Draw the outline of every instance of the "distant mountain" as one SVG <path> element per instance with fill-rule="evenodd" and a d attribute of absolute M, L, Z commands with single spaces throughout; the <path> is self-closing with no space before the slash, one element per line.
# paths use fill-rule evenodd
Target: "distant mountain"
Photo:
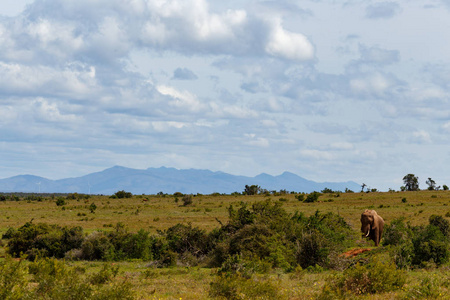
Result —
<path fill-rule="evenodd" d="M 346 188 L 359 191 L 360 185 L 352 181 L 344 182 L 328 182 L 320 183 L 308 180 L 292 173 L 286 172 L 278 176 L 269 175 L 264 173 L 254 177 L 237 176 L 221 172 L 193 169 L 181 170 L 163 167 L 159 168 L 137 169 L 116 166 L 100 172 L 92 173 L 81 177 L 56 180 L 50 180 L 45 178 L 29 175 L 16 176 L 0 180 L 0 192 L 31 192 L 54 193 L 85 193 L 110 195 L 120 190 L 124 190 L 136 194 L 155 194 L 159 192 L 170 193 L 178 192 L 200 194 L 243 192 L 245 185 L 259 185 L 262 189 L 273 190 L 282 190 L 301 192 L 321 191 L 325 188 L 344 191 Z"/>

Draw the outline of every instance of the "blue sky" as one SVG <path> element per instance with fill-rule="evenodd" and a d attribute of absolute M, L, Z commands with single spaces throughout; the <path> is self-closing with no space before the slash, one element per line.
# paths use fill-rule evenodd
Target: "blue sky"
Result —
<path fill-rule="evenodd" d="M 416 174 L 423 189 L 429 176 L 439 185 L 450 184 L 450 174 L 446 168 L 450 161 L 450 6 L 449 0 L 395 1 L 336 1 L 316 0 L 306 1 L 104 0 L 21 0 L 0 3 L 0 178 L 23 174 L 33 174 L 53 179 L 80 176 L 116 165 L 142 169 L 152 167 L 199 168 L 250 176 L 264 172 L 274 175 L 289 171 L 314 181 L 355 181 L 382 190 L 399 189 L 406 173 Z"/>

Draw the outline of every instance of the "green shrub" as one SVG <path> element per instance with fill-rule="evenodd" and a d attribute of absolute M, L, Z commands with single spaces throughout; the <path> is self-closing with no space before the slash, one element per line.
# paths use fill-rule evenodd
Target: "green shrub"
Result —
<path fill-rule="evenodd" d="M 315 191 L 307 195 L 306 199 L 302 202 L 309 203 L 310 203 L 318 201 L 318 200 L 321 195 L 321 193 Z"/>
<path fill-rule="evenodd" d="M 413 266 L 424 266 L 429 262 L 440 265 L 448 261 L 450 257 L 450 253 L 448 248 L 449 240 L 448 236 L 450 228 L 449 222 L 441 216 L 432 215 L 429 220 L 430 224 L 427 226 L 416 226 L 414 227 L 404 223 L 404 218 L 394 220 L 386 227 L 383 244 L 387 246 L 392 245 L 390 249 L 391 254 L 397 266 L 401 268 L 407 268 Z"/>
<path fill-rule="evenodd" d="M 153 257 L 151 252 L 152 240 L 148 232 L 142 229 L 135 234 L 128 232 L 127 228 L 121 223 L 117 223 L 115 226 L 115 231 L 107 233 L 107 236 L 114 248 L 113 255 L 110 259 L 115 260 L 136 259 L 149 260 Z"/>
<path fill-rule="evenodd" d="M 328 242 L 326 238 L 320 231 L 316 230 L 312 230 L 302 235 L 299 241 L 299 248 L 297 252 L 297 261 L 302 268 L 306 268 L 317 265 L 324 266 L 328 266 L 328 261 L 329 247 L 327 247 Z"/>
<path fill-rule="evenodd" d="M 390 250 L 391 256 L 393 259 L 397 267 L 401 269 L 406 269 L 412 266 L 413 262 L 414 252 L 414 247 L 411 241 L 408 241 L 395 246 L 394 246 Z"/>
<path fill-rule="evenodd" d="M 438 278 L 430 276 L 426 276 L 426 277 L 422 279 L 420 283 L 409 287 L 405 296 L 404 295 L 404 299 L 437 299 L 441 298 L 442 294 L 440 290 L 440 287 Z"/>
<path fill-rule="evenodd" d="M 191 195 L 184 195 L 182 199 L 183 205 L 183 206 L 187 206 L 192 204 L 193 202 L 193 196 Z"/>
<path fill-rule="evenodd" d="M 322 214 L 318 211 L 309 217 L 297 212 L 293 215 L 289 215 L 282 207 L 282 203 L 266 200 L 252 204 L 250 209 L 247 204 L 242 203 L 238 209 L 228 207 L 230 219 L 228 223 L 210 235 L 216 246 L 212 252 L 213 265 L 220 266 L 230 255 L 239 254 L 247 260 L 253 260 L 253 257 L 271 264 L 275 268 L 281 268 L 285 270 L 294 269 L 299 263 L 303 269 L 309 266 L 319 265 L 324 268 L 334 267 L 335 258 L 331 261 L 330 257 L 336 257 L 354 241 L 355 233 L 343 218 L 332 213 Z"/>
<path fill-rule="evenodd" d="M 34 284 L 25 284 L 29 297 L 17 298 L 18 299 L 51 299 L 57 300 L 100 299 L 104 300 L 109 299 L 135 299 L 135 294 L 130 283 L 113 281 L 118 272 L 118 268 L 105 264 L 102 269 L 96 273 L 86 276 L 81 272 L 79 268 L 67 266 L 63 261 L 53 259 L 39 259 L 29 265 L 29 274 L 33 276 L 29 280 Z"/>
<path fill-rule="evenodd" d="M 411 240 L 413 233 L 411 228 L 409 224 L 405 224 L 405 218 L 404 217 L 395 219 L 389 224 L 385 226 L 383 237 L 383 245 L 387 246 L 388 245 L 398 245 L 406 242 Z"/>
<path fill-rule="evenodd" d="M 2 239 L 8 239 L 12 238 L 17 231 L 16 229 L 12 227 L 8 227 L 7 231 L 2 235 Z"/>
<path fill-rule="evenodd" d="M 296 195 L 295 198 L 299 201 L 303 202 L 305 199 L 304 194 L 298 194 L 300 195 Z"/>
<path fill-rule="evenodd" d="M 443 217 L 439 215 L 431 215 L 429 218 L 429 224 L 437 227 L 447 239 L 448 238 L 450 237 L 450 222 Z"/>
<path fill-rule="evenodd" d="M 96 208 L 97 210 L 97 205 L 96 207 L 95 203 L 91 203 L 89 207 L 89 209 L 91 213 L 95 213 Z"/>
<path fill-rule="evenodd" d="M 114 258 L 114 247 L 107 235 L 104 232 L 96 231 L 88 235 L 84 240 L 81 246 L 82 258 L 88 260 L 106 260 Z"/>
<path fill-rule="evenodd" d="M 375 257 L 372 261 L 365 265 L 356 264 L 355 266 L 344 271 L 342 275 L 331 279 L 325 284 L 320 298 L 325 299 L 332 299 L 333 295 L 337 296 L 348 295 L 348 294 L 355 295 L 367 294 L 384 293 L 394 291 L 402 288 L 406 281 L 406 272 L 397 269 L 394 263 L 382 261 L 380 258 Z"/>
<path fill-rule="evenodd" d="M 114 266 L 108 263 L 104 263 L 100 271 L 96 273 L 93 273 L 89 278 L 89 282 L 94 285 L 104 284 L 111 281 L 111 280 L 117 276 L 119 270 L 119 266 Z"/>
<path fill-rule="evenodd" d="M 225 276 L 234 276 L 236 275 L 245 278 L 250 278 L 253 274 L 258 273 L 266 273 L 270 270 L 272 266 L 270 263 L 263 261 L 256 257 L 254 257 L 250 260 L 242 258 L 239 254 L 235 254 L 228 257 L 222 265 L 218 270 L 218 275 Z"/>
<path fill-rule="evenodd" d="M 130 192 L 127 192 L 123 190 L 119 191 L 114 194 L 117 198 L 121 199 L 124 198 L 130 198 L 134 195 Z"/>
<path fill-rule="evenodd" d="M 0 262 L 0 299 L 22 299 L 29 295 L 27 288 L 27 270 L 26 266 L 23 261 L 15 261 L 8 255 L 5 260 Z"/>
<path fill-rule="evenodd" d="M 59 197 L 56 202 L 57 207 L 58 206 L 62 206 L 66 205 L 65 199 L 61 197 Z"/>
<path fill-rule="evenodd" d="M 232 276 L 218 276 L 210 283 L 209 296 L 214 299 L 235 300 L 269 299 L 285 299 L 286 297 L 281 293 L 280 288 L 277 284 L 267 279 L 259 278 L 244 278 L 237 275 Z"/>
<path fill-rule="evenodd" d="M 169 246 L 171 250 L 180 254 L 188 252 L 197 257 L 205 255 L 211 250 L 213 246 L 210 242 L 208 236 L 205 231 L 191 225 L 191 224 L 186 225 L 180 224 L 171 227 L 165 231 L 165 236 Z"/>
<path fill-rule="evenodd" d="M 160 257 L 157 263 L 158 263 L 158 267 L 162 268 L 167 267 L 172 267 L 176 265 L 177 259 L 177 253 L 174 252 L 170 250 L 164 250 L 160 255 Z"/>
<path fill-rule="evenodd" d="M 440 265 L 448 261 L 449 257 L 448 243 L 439 228 L 433 225 L 429 225 L 423 228 L 418 226 L 412 242 L 414 249 L 414 254 L 412 263 L 415 265 L 420 265 L 426 262 L 431 261 L 439 265 Z"/>

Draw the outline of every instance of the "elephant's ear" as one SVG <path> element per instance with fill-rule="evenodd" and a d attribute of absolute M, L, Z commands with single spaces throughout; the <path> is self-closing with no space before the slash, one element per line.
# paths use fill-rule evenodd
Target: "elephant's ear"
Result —
<path fill-rule="evenodd" d="M 379 221 L 377 217 L 375 216 L 373 216 L 373 222 L 371 226 L 371 229 L 374 230 L 374 229 L 378 229 L 379 225 Z"/>

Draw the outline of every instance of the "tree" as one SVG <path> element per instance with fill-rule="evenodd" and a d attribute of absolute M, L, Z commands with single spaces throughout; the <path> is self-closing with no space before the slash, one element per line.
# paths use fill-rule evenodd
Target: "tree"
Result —
<path fill-rule="evenodd" d="M 427 181 L 426 182 L 426 183 L 428 186 L 428 190 L 439 190 L 440 188 L 440 186 L 436 187 L 436 185 L 435 181 L 430 178 L 429 177 Z"/>
<path fill-rule="evenodd" d="M 117 192 L 116 191 L 115 196 L 120 199 L 123 198 L 131 198 L 133 196 L 131 192 L 127 192 L 123 190 Z"/>
<path fill-rule="evenodd" d="M 256 185 L 252 185 L 250 186 L 246 185 L 245 187 L 244 194 L 247 195 L 257 195 L 261 190 L 260 186 Z"/>
<path fill-rule="evenodd" d="M 364 188 L 367 186 L 364 182 L 361 186 L 361 193 L 364 192 Z"/>
<path fill-rule="evenodd" d="M 409 174 L 405 176 L 404 175 L 403 179 L 405 186 L 404 185 L 404 190 L 409 191 L 415 191 L 419 190 L 419 188 L 418 177 L 413 174 Z"/>

